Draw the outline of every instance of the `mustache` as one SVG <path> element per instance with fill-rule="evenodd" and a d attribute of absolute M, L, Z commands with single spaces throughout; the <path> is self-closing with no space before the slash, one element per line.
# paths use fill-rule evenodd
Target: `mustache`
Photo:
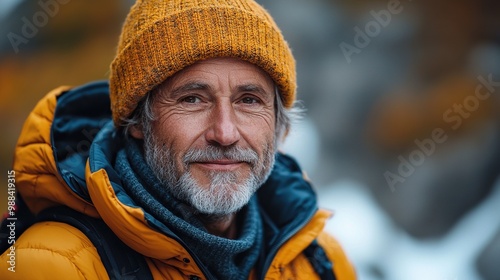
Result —
<path fill-rule="evenodd" d="M 235 146 L 225 147 L 209 146 L 203 149 L 199 149 L 193 148 L 189 149 L 183 157 L 183 162 L 186 166 L 190 163 L 195 162 L 201 162 L 219 160 L 230 160 L 244 162 L 248 163 L 252 166 L 258 163 L 259 158 L 257 153 L 253 150 L 249 148 L 243 148 Z"/>

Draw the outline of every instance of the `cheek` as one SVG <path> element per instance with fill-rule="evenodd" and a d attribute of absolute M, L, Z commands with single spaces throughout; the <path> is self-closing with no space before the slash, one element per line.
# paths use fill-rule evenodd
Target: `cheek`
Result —
<path fill-rule="evenodd" d="M 276 128 L 274 115 L 268 113 L 268 114 L 257 115 L 250 118 L 246 117 L 241 123 L 240 130 L 246 140 L 258 153 L 262 154 L 265 147 L 271 145 L 273 145 L 275 136 L 275 130 Z"/>
<path fill-rule="evenodd" d="M 256 129 L 269 130 L 274 131 L 276 118 L 274 110 L 272 106 L 266 106 L 259 109 L 237 109 L 235 110 L 238 122 L 247 126 L 252 127 Z"/>
<path fill-rule="evenodd" d="M 183 143 L 188 142 L 192 142 L 193 138 L 195 138 L 200 135 L 203 131 L 203 127 L 206 126 L 206 118 L 200 114 L 183 114 L 179 113 L 177 114 L 165 115 L 159 118 L 155 123 L 156 130 L 165 138 L 169 138 L 173 142 L 179 142 Z"/>
<path fill-rule="evenodd" d="M 153 123 L 153 132 L 160 136 L 159 139 L 167 148 L 171 150 L 175 157 L 175 160 L 178 166 L 182 166 L 182 157 L 187 151 L 200 137 L 203 132 L 202 128 L 204 124 L 201 119 L 193 117 L 172 115 L 168 117 L 159 119 Z"/>

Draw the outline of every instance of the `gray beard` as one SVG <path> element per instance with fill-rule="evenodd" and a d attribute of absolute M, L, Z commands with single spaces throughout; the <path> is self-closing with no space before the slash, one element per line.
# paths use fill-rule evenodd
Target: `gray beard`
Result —
<path fill-rule="evenodd" d="M 181 168 L 177 166 L 175 159 L 176 154 L 160 142 L 151 132 L 145 134 L 144 144 L 145 160 L 151 168 L 164 187 L 164 191 L 190 206 L 196 211 L 202 214 L 224 216 L 234 213 L 246 205 L 252 196 L 267 179 L 271 172 L 275 159 L 275 148 L 274 141 L 265 146 L 263 158 L 259 158 L 257 153 L 250 148 L 246 149 L 233 146 L 225 147 L 211 145 L 204 149 L 189 149 L 182 158 L 185 172 L 181 174 Z M 210 171 L 209 176 L 210 182 L 208 187 L 201 186 L 193 176 L 190 170 L 190 163 L 196 161 L 208 161 L 220 159 L 228 159 L 247 162 L 251 166 L 249 176 L 238 183 L 239 171 Z"/>

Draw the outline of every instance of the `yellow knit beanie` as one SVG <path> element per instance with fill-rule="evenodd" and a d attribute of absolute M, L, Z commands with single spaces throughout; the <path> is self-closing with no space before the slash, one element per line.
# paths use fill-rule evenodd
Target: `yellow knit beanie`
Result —
<path fill-rule="evenodd" d="M 279 87 L 285 107 L 290 108 L 295 100 L 296 83 L 295 62 L 290 49 L 273 19 L 261 6 L 250 0 L 138 0 L 131 9 L 125 22 L 120 37 L 116 56 L 111 65 L 110 84 L 110 94 L 113 119 L 116 126 L 122 125 L 124 119 L 131 115 L 141 98 L 158 85 L 180 70 L 200 60 L 216 57 L 236 57 L 254 64 L 266 71 Z"/>

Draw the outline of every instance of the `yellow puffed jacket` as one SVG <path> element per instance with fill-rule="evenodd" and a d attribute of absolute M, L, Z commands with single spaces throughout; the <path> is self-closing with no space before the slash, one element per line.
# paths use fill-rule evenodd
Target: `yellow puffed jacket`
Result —
<path fill-rule="evenodd" d="M 17 190 L 32 213 L 36 214 L 51 207 L 63 205 L 89 216 L 102 219 L 124 243 L 144 256 L 154 279 L 206 279 L 204 264 L 196 262 L 196 256 L 191 256 L 179 240 L 162 231 L 160 226 L 153 226 L 158 222 L 136 205 L 120 186 L 120 179 L 111 166 L 117 149 L 115 140 L 120 137 L 112 125 L 109 102 L 108 83 L 103 81 L 93 83 L 77 88 L 61 87 L 52 91 L 37 104 L 25 123 L 15 151 L 14 169 Z M 355 272 L 336 240 L 322 231 L 330 215 L 328 211 L 318 209 L 315 195 L 309 183 L 304 180 L 294 160 L 286 156 L 281 156 L 268 180 L 257 193 L 261 209 L 274 229 L 271 235 L 268 231 L 265 240 L 266 256 L 260 269 L 253 269 L 249 279 L 319 279 L 311 263 L 302 252 L 313 240 L 317 241 L 333 264 L 334 273 L 337 280 L 355 280 Z M 10 270 L 8 250 L 0 256 L 0 279 L 110 279 L 95 247 L 85 234 L 74 227 L 64 223 L 43 220 L 29 227 L 15 242 L 15 272 Z"/>

